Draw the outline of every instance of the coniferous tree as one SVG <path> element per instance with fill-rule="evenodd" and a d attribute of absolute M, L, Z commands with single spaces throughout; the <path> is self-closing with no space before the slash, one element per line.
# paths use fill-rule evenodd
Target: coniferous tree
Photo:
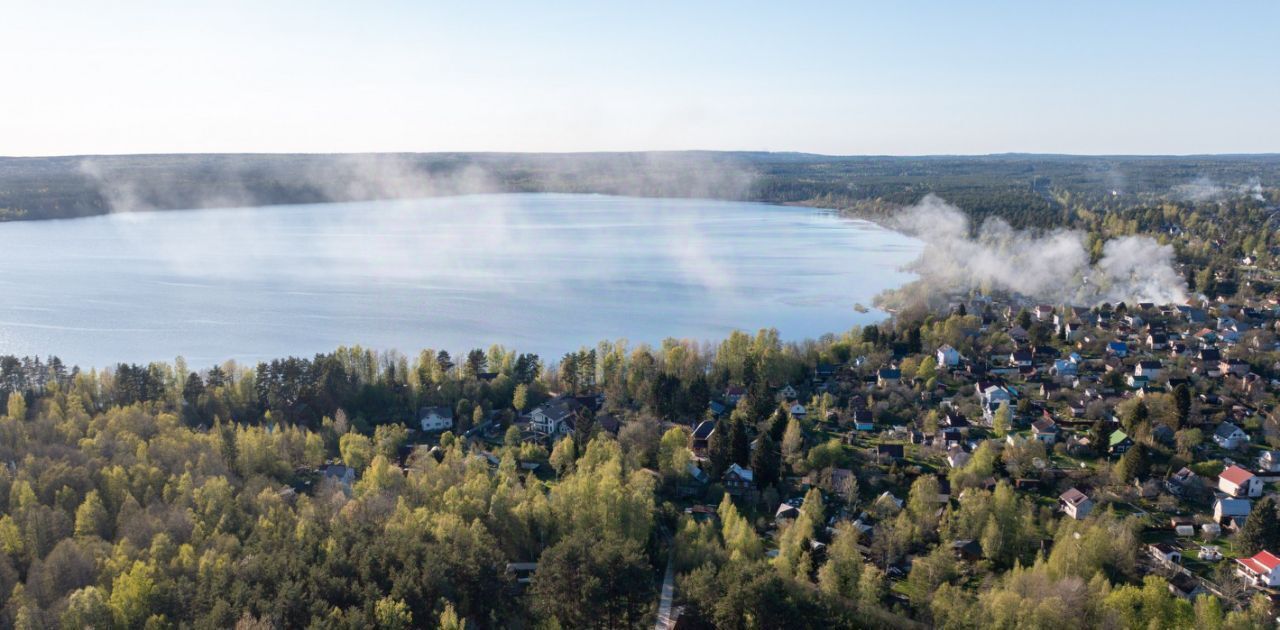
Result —
<path fill-rule="evenodd" d="M 769 433 L 765 433 L 761 437 L 755 448 L 751 453 L 751 467 L 756 481 L 760 488 L 776 485 L 780 475 L 781 459 L 776 442 L 774 442 Z"/>
<path fill-rule="evenodd" d="M 708 457 L 711 467 L 711 474 L 718 477 L 726 470 L 731 462 L 730 429 L 728 421 L 719 421 L 708 440 Z"/>
<path fill-rule="evenodd" d="M 1280 511 L 1275 500 L 1268 496 L 1259 500 L 1252 508 L 1238 535 L 1237 546 L 1241 554 L 1250 556 L 1264 550 L 1274 553 L 1280 553 Z"/>
<path fill-rule="evenodd" d="M 1191 407 L 1191 396 L 1189 388 L 1186 383 L 1180 383 L 1174 390 L 1174 398 L 1179 426 L 1178 428 L 1185 427 L 1189 420 Z"/>
<path fill-rule="evenodd" d="M 730 421 L 729 449 L 730 447 L 730 461 L 744 467 L 749 464 L 750 454 L 750 441 L 744 421 L 738 419 Z"/>

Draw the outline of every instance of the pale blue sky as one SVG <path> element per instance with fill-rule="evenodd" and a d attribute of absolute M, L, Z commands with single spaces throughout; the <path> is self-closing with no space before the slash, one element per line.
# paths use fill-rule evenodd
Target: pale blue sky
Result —
<path fill-rule="evenodd" d="M 0 155 L 231 151 L 543 151 L 693 149 L 795 150 L 835 154 L 971 154 L 1014 151 L 1080 153 L 1280 152 L 1280 2 L 828 2 L 216 2 L 52 1 L 6 0 L 0 21 Z"/>

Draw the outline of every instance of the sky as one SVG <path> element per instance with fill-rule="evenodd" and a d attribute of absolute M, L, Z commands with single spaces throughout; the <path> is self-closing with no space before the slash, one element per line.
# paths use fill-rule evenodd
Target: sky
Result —
<path fill-rule="evenodd" d="M 1280 47 L 1275 38 L 1280 2 L 1261 2 L 656 2 L 291 2 L 193 2 L 4 0 L 0 27 L 0 156 L 200 152 L 566 151 L 715 149 L 899 155 L 1034 152 L 1101 154 L 1255 153 L 1280 151 Z"/>

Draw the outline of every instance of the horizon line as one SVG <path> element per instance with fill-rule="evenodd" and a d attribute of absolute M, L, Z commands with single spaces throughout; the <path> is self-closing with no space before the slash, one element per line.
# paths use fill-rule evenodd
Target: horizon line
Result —
<path fill-rule="evenodd" d="M 505 156 L 591 156 L 669 154 L 706 154 L 799 156 L 836 159 L 860 159 L 879 158 L 884 159 L 1036 157 L 1069 158 L 1243 158 L 1280 157 L 1280 150 L 1269 152 L 1173 153 L 1069 153 L 1012 151 L 991 153 L 939 153 L 905 154 L 874 153 L 860 154 L 834 154 L 800 151 L 720 149 L 655 149 L 649 150 L 547 151 L 324 151 L 222 151 L 53 154 L 29 155 L 0 155 L 0 159 L 10 160 L 87 158 L 201 156 L 316 156 L 383 155 L 429 156 L 434 155 Z"/>

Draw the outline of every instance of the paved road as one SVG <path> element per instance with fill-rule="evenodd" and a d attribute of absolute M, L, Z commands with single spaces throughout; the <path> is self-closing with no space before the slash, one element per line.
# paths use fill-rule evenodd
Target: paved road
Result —
<path fill-rule="evenodd" d="M 669 630 L 674 627 L 676 621 L 672 617 L 672 607 L 674 599 L 674 569 L 675 551 L 674 540 L 671 540 L 671 547 L 660 596 L 660 601 L 655 630 Z"/>

